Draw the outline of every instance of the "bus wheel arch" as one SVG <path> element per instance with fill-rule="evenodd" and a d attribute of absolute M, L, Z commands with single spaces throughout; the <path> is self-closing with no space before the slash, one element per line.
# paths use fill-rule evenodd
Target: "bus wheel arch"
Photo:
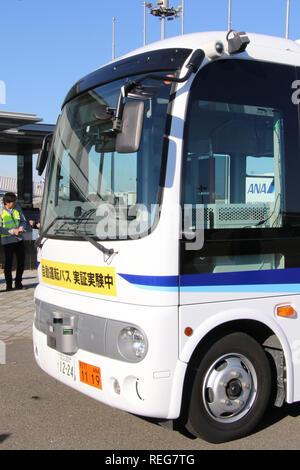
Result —
<path fill-rule="evenodd" d="M 180 421 L 191 434 L 213 442 L 223 442 L 240 437 L 252 431 L 256 426 L 269 405 L 281 406 L 286 398 L 285 381 L 285 360 L 283 348 L 277 336 L 267 325 L 255 320 L 236 320 L 218 326 L 205 335 L 198 344 L 191 357 L 188 365 L 184 383 L 182 405 Z M 228 373 L 232 370 L 231 374 L 236 374 L 240 378 L 228 380 Z M 207 389 L 215 398 L 206 397 Z M 228 385 L 226 391 L 222 390 L 223 382 Z M 230 406 L 233 411 L 232 416 L 229 412 Z M 247 410 L 246 406 L 244 396 L 247 401 Z M 229 394 L 236 393 L 236 397 Z M 222 360 L 226 366 L 221 365 Z M 228 409 L 228 415 L 224 412 Z M 240 402 L 241 406 L 235 404 Z"/>

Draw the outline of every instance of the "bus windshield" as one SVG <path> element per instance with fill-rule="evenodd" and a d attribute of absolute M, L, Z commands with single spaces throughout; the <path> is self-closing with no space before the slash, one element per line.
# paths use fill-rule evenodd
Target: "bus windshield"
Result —
<path fill-rule="evenodd" d="M 163 140 L 171 85 L 152 80 L 144 81 L 148 85 L 155 85 L 155 92 L 151 98 L 145 101 L 143 133 L 139 150 L 134 153 L 120 154 L 115 151 L 116 134 L 113 130 L 113 118 L 102 119 L 97 110 L 102 105 L 112 108 L 116 108 L 121 86 L 126 82 L 122 79 L 90 90 L 78 96 L 64 106 L 56 131 L 50 159 L 41 218 L 43 227 L 49 227 L 46 236 L 64 238 L 81 238 L 87 236 L 97 239 L 120 239 L 137 238 L 148 233 L 153 226 L 155 218 L 152 213 L 159 202 L 159 188 L 161 175 L 163 152 Z"/>

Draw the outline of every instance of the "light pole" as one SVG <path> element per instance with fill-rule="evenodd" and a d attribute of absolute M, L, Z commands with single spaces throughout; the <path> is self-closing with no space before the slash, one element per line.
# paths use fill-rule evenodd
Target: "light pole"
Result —
<path fill-rule="evenodd" d="M 231 29 L 231 0 L 229 0 L 228 7 L 228 31 L 232 30 Z"/>
<path fill-rule="evenodd" d="M 181 5 L 176 9 L 173 8 L 175 7 L 169 7 L 169 0 L 159 0 L 157 3 L 158 7 L 153 8 L 151 3 L 144 5 L 146 6 L 150 9 L 150 13 L 154 16 L 159 17 L 160 21 L 162 22 L 161 27 L 161 39 L 165 39 L 165 19 L 169 20 L 169 21 L 179 17 L 179 14 L 182 9 L 182 5 Z"/>
<path fill-rule="evenodd" d="M 116 19 L 114 16 L 112 19 L 113 32 L 112 35 L 112 59 L 115 59 L 115 23 Z"/>
<path fill-rule="evenodd" d="M 286 23 L 285 38 L 288 39 L 289 35 L 289 25 L 290 9 L 290 0 L 287 0 L 286 13 Z"/>
<path fill-rule="evenodd" d="M 147 3 L 146 1 L 143 2 L 144 8 L 144 22 L 143 39 L 143 44 L 145 47 L 146 43 L 146 7 L 149 8 L 153 7 L 151 3 Z"/>

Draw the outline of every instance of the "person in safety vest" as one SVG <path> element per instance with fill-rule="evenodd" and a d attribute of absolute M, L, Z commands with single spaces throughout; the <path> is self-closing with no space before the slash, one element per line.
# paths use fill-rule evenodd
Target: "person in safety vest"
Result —
<path fill-rule="evenodd" d="M 4 207 L 1 213 L 0 222 L 0 227 L 1 241 L 4 251 L 5 259 L 4 268 L 4 272 L 6 284 L 6 290 L 8 291 L 12 290 L 12 265 L 13 255 L 16 254 L 17 264 L 15 283 L 15 289 L 23 289 L 22 278 L 24 270 L 25 254 L 25 250 L 22 233 L 25 232 L 26 220 L 21 209 L 17 204 L 17 199 L 15 193 L 8 192 L 4 194 L 3 199 Z"/>

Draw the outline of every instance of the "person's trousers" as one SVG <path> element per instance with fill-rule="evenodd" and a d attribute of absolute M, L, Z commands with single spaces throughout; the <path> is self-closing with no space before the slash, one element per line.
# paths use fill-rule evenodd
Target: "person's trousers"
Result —
<path fill-rule="evenodd" d="M 19 241 L 21 242 L 11 243 L 6 245 L 2 245 L 3 247 L 5 256 L 4 273 L 7 286 L 12 287 L 12 271 L 13 255 L 15 254 L 17 263 L 16 268 L 16 272 L 15 283 L 16 285 L 21 283 L 24 270 L 25 258 L 25 250 L 24 241 Z"/>

